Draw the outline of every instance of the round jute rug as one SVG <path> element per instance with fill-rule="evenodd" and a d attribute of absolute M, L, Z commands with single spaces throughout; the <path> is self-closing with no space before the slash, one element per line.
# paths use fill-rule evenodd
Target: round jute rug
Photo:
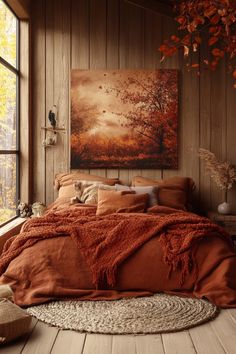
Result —
<path fill-rule="evenodd" d="M 29 307 L 27 311 L 40 320 L 64 329 L 70 329 L 82 332 L 110 334 L 117 334 L 160 333 L 178 331 L 195 326 L 214 318 L 218 313 L 217 307 L 207 301 L 203 300 L 173 296 L 162 294 L 157 294 L 150 297 L 131 298 L 112 301 L 58 301 L 36 306 Z"/>

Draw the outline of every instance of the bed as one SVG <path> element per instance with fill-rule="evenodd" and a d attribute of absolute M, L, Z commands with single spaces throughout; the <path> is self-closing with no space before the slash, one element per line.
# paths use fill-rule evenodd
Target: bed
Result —
<path fill-rule="evenodd" d="M 183 209 L 175 208 L 171 205 L 153 205 L 146 208 L 145 213 L 141 211 L 143 207 L 139 196 L 135 208 L 129 206 L 125 210 L 121 208 L 118 212 L 98 213 L 98 209 L 105 204 L 93 204 L 71 203 L 71 196 L 61 195 L 42 217 L 32 219 L 26 222 L 20 234 L 7 241 L 0 262 L 0 284 L 10 284 L 14 292 L 14 302 L 22 307 L 60 299 L 101 300 L 111 300 L 134 296 L 148 296 L 160 292 L 207 299 L 221 308 L 236 307 L 236 254 L 230 236 L 209 220 Z M 133 199 L 136 194 L 111 191 L 101 191 L 103 197 L 116 192 Z"/>

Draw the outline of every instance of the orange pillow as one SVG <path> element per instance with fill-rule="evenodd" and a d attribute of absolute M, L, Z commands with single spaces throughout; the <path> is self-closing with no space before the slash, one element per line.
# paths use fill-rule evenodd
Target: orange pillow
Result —
<path fill-rule="evenodd" d="M 158 204 L 169 207 L 182 210 L 186 210 L 190 202 L 192 193 L 195 188 L 195 185 L 192 179 L 188 177 L 184 177 L 176 176 L 163 180 L 154 180 L 140 176 L 133 177 L 132 184 L 134 186 L 141 186 L 154 185 L 158 186 Z"/>
<path fill-rule="evenodd" d="M 96 215 L 105 215 L 113 213 L 133 213 L 131 212 L 140 213 L 145 212 L 149 198 L 149 194 L 136 194 L 132 191 L 114 191 L 98 189 L 98 202 Z"/>

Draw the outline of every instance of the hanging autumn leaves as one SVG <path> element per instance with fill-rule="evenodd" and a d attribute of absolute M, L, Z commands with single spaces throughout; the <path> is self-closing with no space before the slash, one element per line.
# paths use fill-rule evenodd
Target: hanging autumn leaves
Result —
<path fill-rule="evenodd" d="M 163 54 L 161 61 L 168 57 L 174 55 L 181 48 L 186 59 L 190 58 L 190 53 L 197 53 L 204 40 L 209 48 L 209 53 L 208 57 L 204 58 L 202 63 L 192 63 L 188 59 L 186 64 L 191 69 L 197 69 L 198 73 L 200 64 L 207 68 L 214 71 L 222 58 L 227 57 L 230 71 L 236 80 L 236 65 L 234 61 L 236 54 L 236 0 L 182 0 L 175 8 L 178 14 L 176 20 L 179 24 L 178 30 L 184 34 L 181 36 L 173 35 L 160 46 L 159 51 Z M 233 87 L 236 88 L 236 82 Z"/>

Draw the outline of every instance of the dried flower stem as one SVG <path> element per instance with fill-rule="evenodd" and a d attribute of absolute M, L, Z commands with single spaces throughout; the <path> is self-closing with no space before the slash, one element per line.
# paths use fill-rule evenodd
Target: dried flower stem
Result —
<path fill-rule="evenodd" d="M 201 159 L 205 162 L 206 172 L 206 173 L 210 175 L 215 182 L 218 187 L 225 191 L 225 200 L 227 203 L 227 193 L 229 189 L 231 189 L 233 184 L 236 180 L 236 168 L 228 162 L 222 162 L 217 160 L 215 154 L 214 154 L 208 150 L 204 149 L 200 148 L 202 149 L 199 149 L 199 155 Z"/>

